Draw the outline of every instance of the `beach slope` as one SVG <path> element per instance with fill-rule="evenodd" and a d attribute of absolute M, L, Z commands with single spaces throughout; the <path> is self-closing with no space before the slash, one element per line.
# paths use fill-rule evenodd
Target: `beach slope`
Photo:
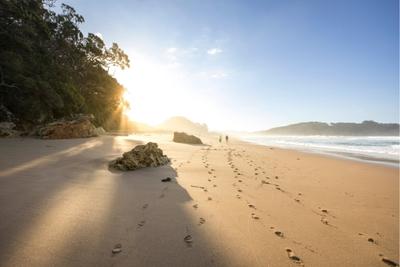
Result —
<path fill-rule="evenodd" d="M 97 138 L 66 140 L 41 140 L 28 138 L 0 139 L 0 266 L 300 266 L 389 266 L 382 258 L 398 262 L 399 252 L 399 169 L 390 167 L 295 151 L 255 145 L 235 140 L 220 145 L 215 138 L 201 138 L 206 145 L 191 145 L 174 143 L 169 135 L 144 135 L 140 136 L 105 136 Z M 108 170 L 108 162 L 137 145 L 155 141 L 171 159 L 171 165 L 128 172 Z M 171 182 L 161 182 L 166 177 L 172 178 Z"/>

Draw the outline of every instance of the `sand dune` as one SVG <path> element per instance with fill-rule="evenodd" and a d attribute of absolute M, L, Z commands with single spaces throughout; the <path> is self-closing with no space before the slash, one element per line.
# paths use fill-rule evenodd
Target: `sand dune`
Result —
<path fill-rule="evenodd" d="M 219 144 L 216 138 L 203 140 L 209 145 L 191 145 L 172 143 L 169 135 L 122 136 L 106 136 L 99 138 L 70 140 L 0 139 L 0 172 L 0 266 L 302 266 L 391 266 L 383 261 L 383 257 L 398 262 L 399 252 L 399 169 L 289 150 L 262 147 L 234 140 L 228 144 Z M 172 161 L 172 165 L 129 172 L 109 171 L 107 162 L 136 145 L 148 141 L 156 141 Z M 172 182 L 161 182 L 165 177 L 172 177 Z"/>

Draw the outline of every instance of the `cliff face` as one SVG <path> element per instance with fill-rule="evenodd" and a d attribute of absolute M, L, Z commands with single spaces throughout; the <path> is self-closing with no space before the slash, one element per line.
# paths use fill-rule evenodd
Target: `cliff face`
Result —
<path fill-rule="evenodd" d="M 259 132 L 259 133 L 273 135 L 334 135 L 357 136 L 399 136 L 399 124 L 395 123 L 378 123 L 374 121 L 364 121 L 361 123 L 333 123 L 329 124 L 320 122 L 309 122 L 294 124 L 286 126 L 273 128 L 268 130 Z"/>

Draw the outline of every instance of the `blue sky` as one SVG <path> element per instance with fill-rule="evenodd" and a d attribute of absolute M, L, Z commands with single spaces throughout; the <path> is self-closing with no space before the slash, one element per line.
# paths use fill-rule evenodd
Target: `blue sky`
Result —
<path fill-rule="evenodd" d="M 132 103 L 131 116 L 137 120 L 156 124 L 173 115 L 183 115 L 193 120 L 207 123 L 212 130 L 258 130 L 302 121 L 357 122 L 370 119 L 382 122 L 395 122 L 399 120 L 399 4 L 397 0 L 371 1 L 367 0 L 305 1 L 286 0 L 267 1 L 221 1 L 159 0 L 119 1 L 69 0 L 64 2 L 74 7 L 87 21 L 81 26 L 84 32 L 100 33 L 106 43 L 117 42 L 131 57 L 132 68 L 124 72 L 118 71 L 113 72 L 129 92 L 128 97 Z"/>

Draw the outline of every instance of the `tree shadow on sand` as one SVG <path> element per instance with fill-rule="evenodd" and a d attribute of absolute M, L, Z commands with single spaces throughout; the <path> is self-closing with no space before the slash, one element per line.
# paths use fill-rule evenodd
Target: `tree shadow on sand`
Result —
<path fill-rule="evenodd" d="M 185 189 L 176 180 L 177 172 L 170 166 L 142 169 L 132 172 L 109 172 L 107 162 L 120 154 L 115 148 L 114 138 L 100 138 L 101 144 L 91 147 L 71 156 L 62 155 L 54 161 L 36 165 L 0 179 L 0 248 L 1 266 L 227 266 L 224 259 L 215 257 L 210 240 L 206 238 L 197 225 L 198 218 L 194 218 L 187 210 L 192 199 Z M 172 182 L 160 182 L 164 177 L 172 177 Z M 113 248 L 121 248 L 117 253 L 113 253 Z M 190 243 L 186 237 L 190 235 Z"/>

